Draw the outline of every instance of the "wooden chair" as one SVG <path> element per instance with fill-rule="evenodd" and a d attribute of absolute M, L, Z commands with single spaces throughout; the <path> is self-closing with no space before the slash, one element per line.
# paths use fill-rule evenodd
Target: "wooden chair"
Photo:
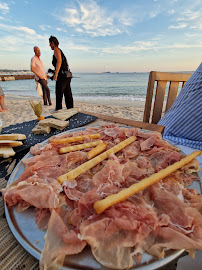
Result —
<path fill-rule="evenodd" d="M 163 108 L 167 82 L 169 82 L 168 94 L 166 103 L 165 112 L 171 107 L 174 101 L 177 96 L 178 89 L 179 87 L 179 83 L 182 82 L 182 87 L 190 77 L 193 74 L 183 73 L 173 73 L 161 72 L 151 71 L 149 75 L 146 100 L 144 112 L 143 122 L 157 124 L 160 119 L 161 119 Z M 155 96 L 153 108 L 152 107 L 153 93 L 155 90 Z M 156 82 L 157 82 L 156 87 L 156 89 L 154 89 L 155 83 Z"/>

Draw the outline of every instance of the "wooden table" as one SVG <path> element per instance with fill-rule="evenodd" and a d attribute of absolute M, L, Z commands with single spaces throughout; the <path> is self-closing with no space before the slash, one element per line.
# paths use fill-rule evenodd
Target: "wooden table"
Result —
<path fill-rule="evenodd" d="M 156 131 L 162 133 L 163 133 L 164 127 L 164 126 L 151 123 L 142 122 L 138 121 L 135 121 L 130 119 L 120 118 L 108 115 L 103 114 L 99 114 L 86 111 L 81 111 L 81 113 L 92 115 L 98 117 L 98 120 L 95 121 L 94 124 L 97 122 L 101 120 L 101 121 L 114 122 L 112 123 L 123 124 L 129 126 L 131 126 L 147 130 L 152 131 Z"/>

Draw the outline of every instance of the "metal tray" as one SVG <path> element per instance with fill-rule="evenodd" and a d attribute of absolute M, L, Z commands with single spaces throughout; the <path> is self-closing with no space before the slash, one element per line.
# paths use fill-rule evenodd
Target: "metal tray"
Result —
<path fill-rule="evenodd" d="M 37 259 L 40 260 L 41 253 L 43 249 L 45 232 L 38 229 L 35 222 L 35 209 L 32 207 L 22 213 L 18 213 L 15 211 L 15 207 L 8 207 L 5 202 L 5 211 L 8 224 L 14 236 L 24 249 Z M 66 256 L 65 262 L 62 268 L 64 270 L 82 269 L 95 270 L 105 270 L 109 269 L 99 264 L 94 258 L 91 252 L 90 247 L 86 247 L 82 252 L 76 255 Z M 145 270 L 151 270 L 156 269 L 165 265 L 175 259 L 182 254 L 185 250 L 170 250 L 166 252 L 165 258 L 158 260 L 146 253 L 143 254 L 142 260 L 140 264 L 138 265 L 134 262 L 132 269 Z M 22 160 L 32 157 L 32 156 L 29 152 L 18 164 L 9 178 L 8 185 L 12 183 L 17 180 L 20 175 L 24 172 L 24 165 L 22 164 Z M 191 187 L 200 191 L 201 192 L 200 183 L 194 182 Z M 59 134 L 63 134 L 73 132 L 80 130 L 85 130 L 85 128 L 77 128 Z M 45 144 L 49 141 L 47 140 L 41 144 Z"/>

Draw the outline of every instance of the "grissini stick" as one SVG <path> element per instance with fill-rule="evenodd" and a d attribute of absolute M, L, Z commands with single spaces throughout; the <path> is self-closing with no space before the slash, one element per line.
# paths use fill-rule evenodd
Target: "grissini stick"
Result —
<path fill-rule="evenodd" d="M 84 135 L 80 136 L 70 137 L 59 139 L 53 139 L 55 140 L 50 139 L 49 142 L 56 144 L 70 143 L 73 142 L 84 140 L 86 138 L 95 139 L 100 138 L 100 134 L 90 134 L 88 135 Z"/>
<path fill-rule="evenodd" d="M 90 160 L 86 162 L 74 169 L 65 174 L 58 177 L 57 180 L 58 182 L 62 184 L 65 181 L 69 181 L 75 179 L 76 177 L 89 170 L 98 164 L 102 161 L 108 158 L 112 153 L 116 153 L 136 140 L 136 136 L 132 136 L 114 146 L 108 150 Z"/>
<path fill-rule="evenodd" d="M 172 173 L 176 171 L 190 162 L 195 158 L 201 154 L 201 151 L 196 151 L 188 155 L 179 161 L 156 173 L 146 178 L 145 178 L 138 183 L 136 183 L 132 185 L 128 188 L 124 189 L 119 192 L 118 193 L 107 196 L 105 199 L 97 201 L 94 205 L 94 209 L 97 214 L 99 214 L 106 210 L 108 208 L 120 202 L 124 201 L 131 196 L 140 191 L 155 183 L 160 180 L 161 180 Z"/>
<path fill-rule="evenodd" d="M 106 150 L 107 146 L 107 145 L 106 143 L 102 143 L 98 145 L 94 148 L 90 150 L 87 154 L 89 160 L 93 158 L 101 153 Z"/>
<path fill-rule="evenodd" d="M 81 144 L 70 146 L 60 148 L 59 151 L 61 154 L 75 151 L 82 150 L 88 148 L 94 147 L 104 142 L 101 140 L 96 141 L 87 143 Z"/>
<path fill-rule="evenodd" d="M 20 141 L 6 140 L 0 140 L 0 147 L 17 147 L 22 145 L 24 144 Z"/>
<path fill-rule="evenodd" d="M 11 140 L 13 141 L 24 140 L 26 139 L 26 135 L 22 134 L 16 134 L 12 133 L 14 134 L 1 134 L 0 136 L 0 140 Z"/>

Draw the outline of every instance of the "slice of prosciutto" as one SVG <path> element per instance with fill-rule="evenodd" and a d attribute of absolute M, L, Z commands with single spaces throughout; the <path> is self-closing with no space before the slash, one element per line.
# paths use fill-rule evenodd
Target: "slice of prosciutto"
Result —
<path fill-rule="evenodd" d="M 40 263 L 40 269 L 54 269 L 56 270 L 61 268 L 63 264 L 66 255 L 77 254 L 81 252 L 84 248 L 86 246 L 86 242 L 84 240 L 80 240 L 79 236 L 79 232 L 75 229 L 69 229 L 67 222 L 66 213 L 67 211 L 65 205 L 62 205 L 60 208 L 52 210 L 50 219 L 49 219 L 47 231 L 45 237 L 45 245 L 41 256 Z"/>

